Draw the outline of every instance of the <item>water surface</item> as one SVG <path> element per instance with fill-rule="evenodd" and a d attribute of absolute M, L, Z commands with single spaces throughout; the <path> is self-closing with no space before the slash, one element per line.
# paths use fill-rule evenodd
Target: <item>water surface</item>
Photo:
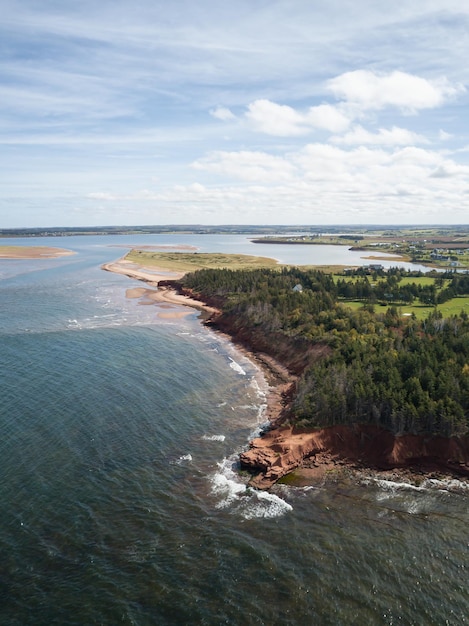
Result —
<path fill-rule="evenodd" d="M 0 621 L 1 625 L 236 624 L 465 624 L 469 613 L 467 573 L 469 567 L 468 490 L 462 483 L 428 481 L 418 488 L 383 480 L 341 478 L 320 486 L 305 488 L 277 486 L 268 494 L 246 488 L 246 478 L 236 470 L 237 455 L 262 425 L 266 386 L 258 370 L 223 339 L 205 329 L 194 312 L 182 319 L 158 319 L 158 306 L 141 306 L 125 297 L 125 290 L 140 283 L 100 270 L 99 265 L 125 252 L 109 246 L 109 237 L 68 237 L 53 244 L 77 250 L 75 256 L 49 260 L 0 262 L 1 430 L 0 450 L 2 521 L 0 527 Z M 235 237 L 199 237 L 200 250 L 237 251 L 254 246 Z M 148 243 L 153 237 L 112 237 L 112 243 Z M 171 236 L 171 243 L 192 243 L 195 236 Z M 51 243 L 27 239 L 28 245 Z M 169 236 L 156 236 L 167 244 Z"/>

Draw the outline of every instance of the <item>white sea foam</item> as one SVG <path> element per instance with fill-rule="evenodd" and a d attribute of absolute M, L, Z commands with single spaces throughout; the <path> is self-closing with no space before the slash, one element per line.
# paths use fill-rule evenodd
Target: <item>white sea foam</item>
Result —
<path fill-rule="evenodd" d="M 273 518 L 281 516 L 293 510 L 292 506 L 284 500 L 278 496 L 269 492 L 250 490 L 254 497 L 250 499 L 250 502 L 243 514 L 244 519 L 265 518 Z"/>
<path fill-rule="evenodd" d="M 261 387 L 256 377 L 253 377 L 251 381 L 250 385 L 254 390 L 258 398 L 264 399 L 267 395 L 267 388 L 263 389 Z M 267 387 L 267 383 L 265 383 L 264 387 Z"/>
<path fill-rule="evenodd" d="M 375 495 L 376 501 L 383 504 L 387 509 L 398 511 L 404 511 L 411 515 L 427 514 L 432 512 L 439 501 L 442 494 L 455 493 L 467 495 L 469 488 L 469 483 L 450 478 L 448 479 L 427 479 L 423 481 L 421 485 L 417 485 L 405 482 L 401 482 L 379 479 L 370 479 L 364 482 L 364 484 L 372 484 L 378 486 L 379 490 Z"/>
<path fill-rule="evenodd" d="M 218 471 L 210 477 L 212 490 L 212 494 L 219 498 L 216 508 L 222 509 L 230 506 L 238 497 L 246 492 L 246 485 L 239 480 L 239 478 L 232 468 L 233 462 L 232 460 L 225 458 L 219 463 L 217 463 Z"/>
<path fill-rule="evenodd" d="M 230 362 L 229 364 L 232 369 L 241 375 L 245 376 L 247 374 L 246 373 L 239 363 L 238 363 L 233 359 L 230 357 L 229 356 Z"/>
<path fill-rule="evenodd" d="M 237 405 L 233 408 L 235 409 L 244 410 L 255 410 L 259 407 L 258 406 L 257 404 L 246 404 L 244 405 Z"/>
<path fill-rule="evenodd" d="M 211 478 L 212 494 L 218 498 L 217 509 L 227 509 L 247 520 L 259 518 L 273 518 L 281 516 L 293 509 L 291 505 L 277 495 L 267 492 L 259 491 L 251 488 L 241 481 L 240 477 L 233 469 L 233 459 L 224 459 L 218 466 L 218 471 Z"/>
<path fill-rule="evenodd" d="M 182 455 L 176 460 L 176 464 L 180 464 L 186 462 L 191 462 L 192 460 L 192 456 L 189 452 L 188 454 Z"/>
<path fill-rule="evenodd" d="M 469 482 L 465 481 L 458 480 L 453 478 L 447 479 L 426 479 L 422 485 L 427 488 L 432 489 L 436 489 L 446 491 L 458 491 L 465 492 L 469 491 Z"/>
<path fill-rule="evenodd" d="M 225 435 L 203 435 L 202 439 L 204 440 L 211 441 L 217 441 L 221 442 L 225 441 Z"/>
<path fill-rule="evenodd" d="M 425 491 L 425 487 L 416 485 L 410 483 L 394 481 L 383 479 L 372 479 L 375 484 L 382 489 L 385 493 L 395 493 L 399 491 L 413 491 L 420 492 Z"/>

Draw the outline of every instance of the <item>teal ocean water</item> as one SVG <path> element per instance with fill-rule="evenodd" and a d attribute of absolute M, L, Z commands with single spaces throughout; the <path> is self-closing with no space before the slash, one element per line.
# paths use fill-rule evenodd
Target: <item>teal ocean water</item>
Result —
<path fill-rule="evenodd" d="M 77 238 L 26 240 L 26 244 L 52 244 L 77 250 L 75 256 L 52 260 L 0 261 L 0 473 L 0 622 L 1 626 L 230 624 L 234 625 L 465 624 L 469 618 L 469 490 L 463 483 L 428 480 L 418 487 L 370 478 L 333 480 L 323 486 L 300 488 L 277 486 L 268 494 L 246 488 L 246 478 L 237 472 L 237 456 L 262 424 L 266 387 L 260 372 L 224 339 L 203 328 L 195 312 L 178 319 L 160 319 L 158 306 L 143 306 L 125 297 L 125 290 L 140 283 L 100 270 L 100 265 L 125 253 L 114 246 L 139 243 L 191 243 L 203 249 L 253 252 L 244 238 L 186 237 Z"/>

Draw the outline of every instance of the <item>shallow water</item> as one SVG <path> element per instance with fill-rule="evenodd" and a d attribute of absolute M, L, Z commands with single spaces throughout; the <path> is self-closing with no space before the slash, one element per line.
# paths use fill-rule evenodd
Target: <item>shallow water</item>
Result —
<path fill-rule="evenodd" d="M 223 339 L 202 328 L 195 312 L 181 320 L 160 320 L 157 306 L 141 306 L 125 297 L 125 290 L 137 282 L 99 270 L 99 264 L 121 255 L 97 238 L 78 238 L 77 256 L 48 261 L 6 262 L 0 283 L 1 384 L 0 496 L 2 504 L 0 579 L 0 621 L 1 625 L 174 624 L 465 624 L 469 615 L 468 570 L 469 566 L 468 491 L 462 483 L 429 481 L 417 487 L 368 478 L 332 480 L 320 487 L 297 488 L 277 485 L 270 494 L 250 490 L 236 465 L 237 456 L 262 423 L 265 386 L 258 370 Z"/>

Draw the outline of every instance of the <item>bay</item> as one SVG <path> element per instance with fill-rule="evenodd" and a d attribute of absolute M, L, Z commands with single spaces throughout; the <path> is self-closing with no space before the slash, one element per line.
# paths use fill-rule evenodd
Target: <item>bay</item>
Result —
<path fill-rule="evenodd" d="M 467 571 L 469 567 L 468 492 L 463 483 L 428 481 L 417 487 L 369 478 L 332 478 L 323 486 L 300 488 L 277 486 L 268 494 L 246 488 L 246 478 L 237 469 L 237 456 L 262 425 L 266 386 L 258 369 L 223 338 L 205 330 L 194 311 L 183 318 L 163 319 L 158 306 L 141 306 L 125 297 L 125 290 L 140 283 L 101 270 L 99 265 L 125 254 L 125 245 L 196 245 L 202 250 L 277 255 L 269 246 L 256 246 L 241 236 L 172 236 L 43 238 L 21 242 L 27 245 L 54 245 L 76 250 L 75 256 L 35 261 L 2 261 L 0 265 L 0 360 L 1 428 L 0 621 L 1 625 L 180 624 L 465 624 L 469 613 Z M 302 263 L 304 249 L 293 248 L 294 263 Z"/>

